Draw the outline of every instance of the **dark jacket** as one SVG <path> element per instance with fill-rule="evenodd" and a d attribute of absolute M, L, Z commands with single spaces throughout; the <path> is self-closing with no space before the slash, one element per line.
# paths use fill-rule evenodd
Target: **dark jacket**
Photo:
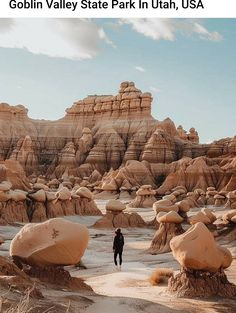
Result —
<path fill-rule="evenodd" d="M 115 238 L 114 236 L 113 246 L 113 250 L 116 252 L 121 252 L 123 251 L 124 241 L 124 237 L 122 233 L 118 234 L 116 234 Z"/>

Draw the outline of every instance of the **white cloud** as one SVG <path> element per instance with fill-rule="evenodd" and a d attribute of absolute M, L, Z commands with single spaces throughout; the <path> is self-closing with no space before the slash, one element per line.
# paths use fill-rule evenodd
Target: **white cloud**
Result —
<path fill-rule="evenodd" d="M 114 48 L 116 48 L 115 44 L 109 39 L 105 32 L 103 28 L 100 28 L 99 31 L 99 35 L 100 39 L 104 40 L 106 43 L 106 44 L 110 45 Z"/>
<path fill-rule="evenodd" d="M 130 24 L 134 30 L 154 40 L 161 40 L 159 39 L 171 40 L 171 41 L 175 39 L 174 32 L 175 30 L 170 19 L 162 19 L 144 18 L 140 18 L 138 19 L 121 19 L 120 22 L 122 24 Z"/>
<path fill-rule="evenodd" d="M 200 38 L 212 41 L 219 41 L 223 40 L 223 36 L 217 32 L 216 31 L 210 32 L 202 25 L 198 23 L 195 23 L 193 24 L 194 28 L 194 32 L 198 33 L 200 36 Z"/>
<path fill-rule="evenodd" d="M 114 46 L 105 33 L 103 29 L 91 20 L 87 19 L 18 19 L 12 20 L 5 21 L 0 20 L 0 47 L 25 49 L 35 54 L 41 54 L 53 57 L 61 57 L 71 59 L 82 59 L 94 57 L 100 50 L 100 43 L 102 42 Z"/>
<path fill-rule="evenodd" d="M 176 33 L 180 32 L 181 34 L 186 35 L 197 35 L 201 39 L 212 41 L 220 41 L 224 38 L 221 34 L 215 31 L 211 31 L 207 30 L 204 26 L 197 22 L 191 19 L 173 19 L 143 18 L 138 19 L 121 19 L 119 23 L 121 24 L 127 24 L 131 25 L 132 29 L 141 34 L 154 40 L 163 40 L 174 41 L 176 38 Z"/>
<path fill-rule="evenodd" d="M 145 69 L 143 67 L 139 66 L 135 66 L 135 69 L 140 72 L 145 72 Z"/>
<path fill-rule="evenodd" d="M 159 93 L 161 90 L 158 88 L 153 86 L 149 86 L 151 87 L 149 88 L 151 92 L 155 93 Z"/>

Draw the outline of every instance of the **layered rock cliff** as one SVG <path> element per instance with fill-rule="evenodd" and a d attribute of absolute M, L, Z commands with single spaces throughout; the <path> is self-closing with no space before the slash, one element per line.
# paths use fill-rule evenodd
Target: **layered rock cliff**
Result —
<path fill-rule="evenodd" d="M 123 190 L 131 191 L 138 188 L 143 184 L 150 184 L 161 193 L 165 193 L 169 189 L 181 183 L 189 190 L 196 188 L 205 189 L 211 185 L 217 188 L 231 190 L 236 189 L 235 180 L 235 173 L 236 137 L 224 139 L 205 145 L 199 144 L 198 132 L 193 127 L 187 133 L 182 126 L 176 127 L 169 118 L 161 122 L 154 119 L 151 114 L 152 97 L 151 93 L 142 93 L 133 82 L 122 82 L 117 96 L 105 96 L 91 95 L 82 100 L 75 102 L 72 107 L 67 109 L 65 117 L 57 121 L 35 120 L 29 118 L 27 109 L 20 105 L 14 107 L 4 103 L 0 104 L 0 161 L 10 160 L 19 162 L 30 179 L 44 174 L 48 181 L 54 178 L 66 180 L 73 177 L 80 186 L 86 186 L 98 192 L 109 191 L 119 192 Z"/>

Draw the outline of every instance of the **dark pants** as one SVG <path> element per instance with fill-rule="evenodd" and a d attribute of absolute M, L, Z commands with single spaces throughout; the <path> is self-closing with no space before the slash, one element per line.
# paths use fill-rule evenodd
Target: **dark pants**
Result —
<path fill-rule="evenodd" d="M 124 251 L 114 251 L 114 262 L 117 267 L 117 257 L 119 254 L 119 264 L 122 265 L 122 252 Z"/>

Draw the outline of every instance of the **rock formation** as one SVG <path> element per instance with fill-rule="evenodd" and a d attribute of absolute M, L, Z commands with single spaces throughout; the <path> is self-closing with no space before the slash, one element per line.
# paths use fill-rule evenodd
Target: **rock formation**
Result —
<path fill-rule="evenodd" d="M 236 209 L 236 190 L 232 191 L 226 194 L 227 200 L 226 205 L 225 203 L 225 208 L 234 209 Z"/>
<path fill-rule="evenodd" d="M 181 234 L 185 231 L 183 229 L 181 226 L 182 221 L 183 223 L 183 218 L 177 213 L 175 211 L 171 211 L 167 213 L 166 212 L 162 212 L 158 213 L 157 218 L 156 218 L 159 224 L 159 227 L 155 234 L 150 247 L 147 251 L 148 253 L 152 254 L 156 254 L 165 253 L 171 251 L 170 246 L 170 242 L 172 238 Z"/>
<path fill-rule="evenodd" d="M 94 216 L 102 214 L 95 203 L 93 198 L 93 194 L 85 187 L 74 186 L 73 190 L 70 190 L 62 185 L 59 185 L 58 189 L 54 188 L 50 189 L 49 185 L 55 187 L 52 183 L 52 181 L 47 185 L 40 183 L 35 183 L 28 192 L 23 190 L 17 190 L 19 189 L 12 190 L 13 186 L 10 181 L 2 181 L 0 184 L 0 224 L 4 224 L 16 222 L 41 222 L 45 221 L 49 218 L 53 218 L 61 216 L 72 215 L 90 215 Z"/>
<path fill-rule="evenodd" d="M 145 161 L 152 163 L 170 163 L 176 160 L 176 146 L 174 140 L 173 142 L 173 137 L 164 130 L 158 128 L 151 136 L 144 148 L 141 158 Z"/>
<path fill-rule="evenodd" d="M 81 187 L 86 187 L 95 192 L 96 198 L 111 197 L 119 198 L 121 192 L 123 197 L 131 199 L 136 191 L 143 185 L 150 185 L 157 190 L 157 194 L 162 196 L 179 186 L 183 186 L 188 193 L 200 188 L 205 194 L 200 195 L 203 205 L 216 201 L 212 192 L 208 192 L 207 187 L 214 187 L 218 200 L 220 192 L 236 190 L 236 137 L 223 139 L 216 141 L 211 144 L 199 144 L 198 132 L 193 127 L 187 133 L 180 125 L 177 129 L 172 121 L 168 118 L 163 121 L 157 121 L 151 116 L 152 94 L 139 91 L 133 82 L 123 82 L 117 95 L 91 95 L 82 100 L 75 102 L 71 107 L 67 109 L 65 117 L 57 121 L 35 120 L 29 118 L 27 109 L 20 105 L 16 106 L 11 106 L 5 103 L 0 104 L 0 181 L 11 181 L 13 189 L 30 190 L 29 183 L 22 174 L 22 167 L 32 183 L 39 175 L 43 175 L 44 184 L 55 179 L 71 190 L 76 182 Z M 208 203 L 203 203 L 205 195 Z"/>
<path fill-rule="evenodd" d="M 0 256 L 0 278 L 1 288 L 5 290 L 5 294 L 9 294 L 9 293 L 14 292 L 15 294 L 19 293 L 21 295 L 28 292 L 30 297 L 33 298 L 40 299 L 44 298 L 40 290 L 35 286 L 35 282 L 32 281 L 28 275 L 27 275 L 16 266 L 12 261 L 5 257 Z M 4 300 L 2 304 L 1 310 L 4 311 Z M 1 294 L 3 300 L 4 294 Z"/>
<path fill-rule="evenodd" d="M 139 189 L 143 185 L 150 185 L 155 186 L 154 178 L 151 173 L 147 166 L 148 165 L 145 161 L 141 162 L 132 160 L 126 162 L 125 166 L 120 168 L 121 169 L 115 170 L 111 169 L 109 172 L 104 175 L 101 182 L 96 188 L 97 193 L 95 197 L 103 198 L 104 194 L 112 196 L 116 195 L 125 190 L 130 193 L 135 190 Z"/>
<path fill-rule="evenodd" d="M 19 162 L 27 172 L 28 175 L 33 173 L 35 169 L 38 165 L 38 160 L 36 154 L 34 150 L 33 143 L 31 137 L 28 135 L 26 135 L 25 138 L 20 138 L 17 143 L 16 147 L 12 152 L 11 157 L 10 155 L 10 160 L 14 160 Z"/>
<path fill-rule="evenodd" d="M 215 241 L 213 236 L 203 223 L 197 223 L 186 232 L 184 234 L 175 237 L 171 240 L 170 245 L 173 255 L 180 264 L 181 266 L 181 271 L 177 275 L 170 278 L 168 285 L 169 291 L 177 293 L 178 296 L 193 297 L 203 297 L 220 296 L 228 298 L 233 298 L 236 294 L 236 286 L 230 283 L 225 275 L 224 270 L 230 266 L 232 262 L 232 256 L 229 250 L 218 245 Z"/>
<path fill-rule="evenodd" d="M 6 181 L 10 183 L 11 184 L 11 188 L 16 189 L 24 190 L 27 191 L 30 189 L 30 185 L 26 177 L 25 172 L 21 165 L 16 161 L 11 160 L 8 160 L 0 162 L 0 182 Z"/>
<path fill-rule="evenodd" d="M 117 200 L 109 200 L 106 205 L 106 214 L 100 220 L 96 221 L 96 222 L 93 227 L 98 228 L 117 228 L 138 227 L 142 227 L 146 226 L 146 224 L 139 214 L 135 213 L 126 213 L 122 212 L 126 209 L 126 207 L 121 201 Z"/>
<path fill-rule="evenodd" d="M 214 215 L 210 209 L 206 208 L 202 208 L 200 212 L 199 212 L 194 215 L 193 215 L 188 219 L 190 224 L 193 225 L 199 222 L 200 222 L 206 225 L 212 224 L 216 220 L 216 216 Z"/>
<path fill-rule="evenodd" d="M 172 201 L 168 198 L 163 198 L 162 200 L 156 201 L 153 205 L 154 213 L 155 211 L 158 215 L 159 212 L 172 212 L 170 211 L 178 212 L 179 210 L 178 204 L 177 206 L 175 203 L 175 201 Z"/>
<path fill-rule="evenodd" d="M 177 131 L 180 138 L 184 140 L 188 140 L 194 143 L 199 143 L 199 137 L 197 132 L 194 128 L 190 128 L 189 133 L 188 133 L 183 129 L 182 125 L 180 125 L 177 127 Z"/>
<path fill-rule="evenodd" d="M 236 221 L 236 209 L 232 210 L 230 210 L 222 216 L 223 221 L 226 222 L 231 222 L 235 223 Z"/>
<path fill-rule="evenodd" d="M 83 255 L 87 246 L 89 238 L 89 233 L 86 227 L 82 225 L 68 221 L 64 219 L 57 218 L 38 224 L 26 224 L 14 238 L 11 243 L 10 250 L 10 254 L 13 258 L 18 259 L 27 264 L 41 267 L 45 266 L 68 265 L 77 264 Z"/>
<path fill-rule="evenodd" d="M 137 190 L 135 199 L 128 204 L 128 207 L 133 208 L 145 208 L 152 207 L 156 201 L 155 194 L 157 193 L 153 190 L 151 185 L 143 185 Z"/>

